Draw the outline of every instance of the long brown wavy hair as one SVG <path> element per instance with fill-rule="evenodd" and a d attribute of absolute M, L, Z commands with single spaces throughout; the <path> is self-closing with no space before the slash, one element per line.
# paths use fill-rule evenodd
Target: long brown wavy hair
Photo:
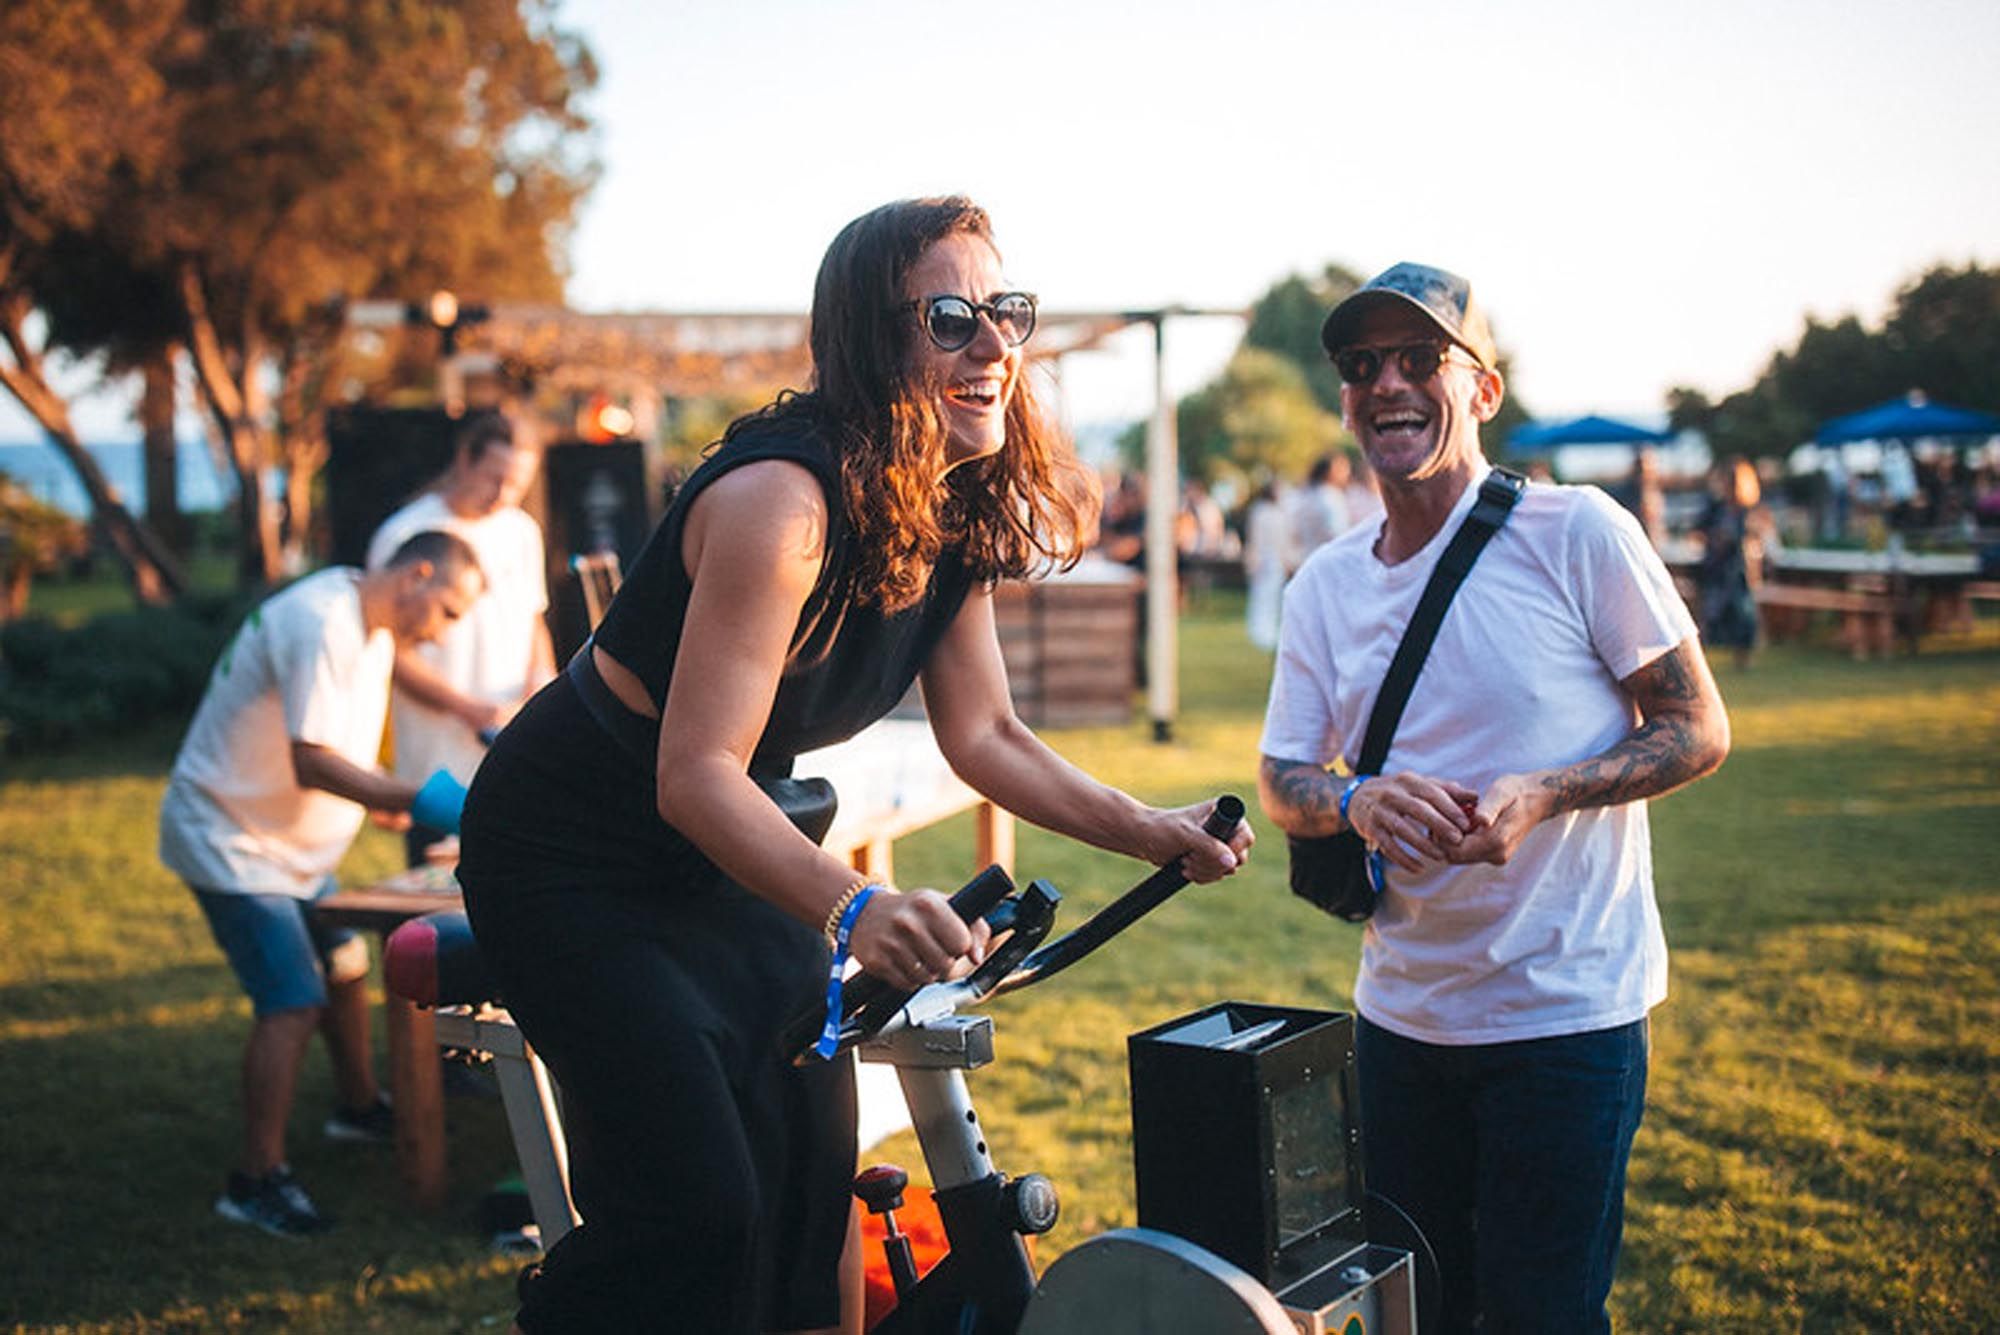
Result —
<path fill-rule="evenodd" d="M 1040 568 L 1072 566 L 1079 557 L 1096 498 L 1089 477 L 1042 411 L 1024 366 L 1005 414 L 1005 443 L 998 452 L 945 471 L 948 430 L 938 388 L 912 373 L 911 340 L 925 336 L 905 308 L 907 275 L 932 244 L 960 232 L 994 244 L 986 211 L 961 196 L 900 201 L 884 205 L 848 223 L 831 243 L 818 272 L 810 321 L 813 386 L 807 393 L 782 395 L 771 405 L 731 424 L 725 440 L 755 424 L 805 417 L 826 434 L 840 459 L 846 518 L 856 540 L 855 595 L 892 612 L 916 602 L 945 546 L 956 543 L 970 572 L 983 581 L 1022 577 Z"/>

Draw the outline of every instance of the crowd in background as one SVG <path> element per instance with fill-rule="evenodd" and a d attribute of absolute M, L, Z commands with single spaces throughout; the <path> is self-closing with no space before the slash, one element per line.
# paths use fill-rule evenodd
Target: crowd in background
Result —
<path fill-rule="evenodd" d="M 1691 570 L 1691 596 L 1709 648 L 1728 651 L 1744 666 L 1761 637 L 1755 598 L 1767 559 L 1785 545 L 1851 547 L 1978 544 L 1981 533 L 2000 527 L 2000 465 L 1949 448 L 1933 452 L 1889 446 L 1870 470 L 1849 469 L 1838 452 L 1824 452 L 1814 469 L 1787 474 L 1778 460 L 1720 459 L 1701 478 L 1666 475 L 1653 448 L 1637 448 L 1629 476 L 1603 485 L 1634 516 L 1654 546 Z M 1247 489 L 1185 480 L 1175 524 L 1177 563 L 1184 589 L 1239 584 L 1247 591 L 1246 632 L 1256 648 L 1275 650 L 1283 586 L 1322 543 L 1379 514 L 1382 505 L 1364 461 L 1348 451 L 1320 455 L 1305 475 L 1294 479 L 1265 476 Z M 1146 489 L 1142 474 L 1125 470 L 1106 478 L 1097 554 L 1139 570 L 1144 568 Z M 1547 460 L 1531 458 L 1520 465 L 1534 481 L 1558 481 Z M 1987 554 L 2000 559 L 2000 543 Z"/>

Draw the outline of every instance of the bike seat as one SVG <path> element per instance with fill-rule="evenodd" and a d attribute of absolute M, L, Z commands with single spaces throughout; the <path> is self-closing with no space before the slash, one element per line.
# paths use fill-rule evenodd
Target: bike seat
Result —
<path fill-rule="evenodd" d="M 463 912 L 439 911 L 403 923 L 388 936 L 384 949 L 384 976 L 389 992 L 420 1005 L 474 1005 L 498 1001 L 498 990 Z"/>

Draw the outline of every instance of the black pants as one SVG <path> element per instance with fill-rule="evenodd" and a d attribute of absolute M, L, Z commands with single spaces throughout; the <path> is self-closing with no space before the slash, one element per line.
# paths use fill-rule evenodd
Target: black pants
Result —
<path fill-rule="evenodd" d="M 560 676 L 521 713 L 483 763 L 467 803 L 460 874 L 472 923 L 511 1011 L 562 1087 L 572 1146 L 573 1188 L 584 1223 L 551 1251 L 538 1277 L 524 1285 L 520 1323 L 527 1332 L 690 1330 L 740 1332 L 837 1324 L 838 1268 L 854 1162 L 854 1101 L 851 1063 L 792 1068 L 777 1036 L 822 989 L 828 959 L 819 935 L 724 878 L 654 813 L 651 777 L 592 723 L 569 679 Z"/>

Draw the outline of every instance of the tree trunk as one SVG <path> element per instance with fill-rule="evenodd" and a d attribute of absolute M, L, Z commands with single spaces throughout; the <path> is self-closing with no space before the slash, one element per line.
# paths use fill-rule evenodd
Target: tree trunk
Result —
<path fill-rule="evenodd" d="M 190 549 L 190 529 L 178 495 L 178 450 L 175 428 L 177 400 L 174 366 L 175 346 L 164 343 L 147 355 L 141 367 L 142 385 L 139 414 L 142 430 L 146 495 L 145 521 L 180 558 L 185 559 Z"/>
<path fill-rule="evenodd" d="M 0 624 L 23 616 L 28 607 L 33 574 L 32 566 L 26 562 L 20 562 L 6 569 L 0 576 Z"/>
<path fill-rule="evenodd" d="M 135 597 L 143 604 L 164 605 L 185 592 L 186 578 L 177 560 L 158 536 L 131 514 L 95 459 L 82 444 L 71 423 L 66 401 L 47 383 L 40 357 L 27 342 L 24 327 L 29 305 L 25 294 L 11 293 L 0 299 L 0 335 L 13 355 L 11 364 L 0 362 L 0 383 L 24 406 L 75 471 L 90 501 L 94 524 L 123 565 Z"/>
<path fill-rule="evenodd" d="M 235 374 L 211 316 L 201 280 L 191 259 L 180 265 L 179 284 L 190 327 L 190 349 L 205 398 L 229 452 L 238 483 L 239 579 L 247 588 L 274 584 L 282 574 L 280 531 L 275 507 L 267 504 L 262 469 L 268 455 L 265 432 L 255 413 L 257 349 L 246 337 Z"/>
<path fill-rule="evenodd" d="M 317 360 L 311 345 L 293 349 L 287 358 L 278 400 L 281 449 L 286 469 L 286 518 L 284 558 L 290 568 L 300 568 L 322 535 L 314 533 L 314 522 L 319 518 L 314 501 L 314 486 L 330 452 L 325 426 L 325 415 L 311 389 L 315 382 L 325 383 L 338 361 L 332 352 Z"/>

